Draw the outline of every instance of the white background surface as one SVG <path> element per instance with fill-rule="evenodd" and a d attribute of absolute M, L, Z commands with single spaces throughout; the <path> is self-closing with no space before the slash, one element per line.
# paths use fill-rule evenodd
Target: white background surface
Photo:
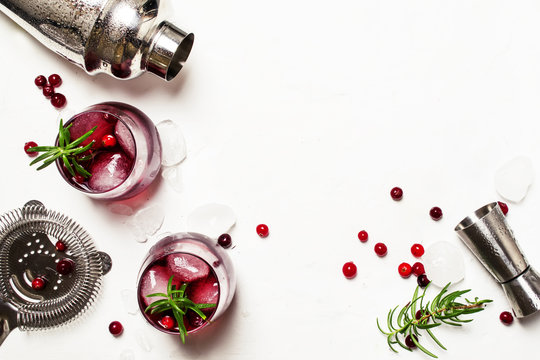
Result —
<path fill-rule="evenodd" d="M 467 276 L 458 288 L 473 288 L 472 295 L 494 299 L 494 303 L 462 329 L 440 328 L 435 331 L 449 351 L 438 349 L 430 340 L 423 343 L 443 359 L 472 358 L 481 355 L 499 359 L 519 354 L 531 359 L 536 352 L 540 319 L 536 317 L 505 327 L 498 319 L 500 312 L 509 308 L 500 287 L 461 244 L 452 229 L 464 217 L 482 205 L 499 199 L 493 183 L 495 171 L 506 161 L 518 155 L 530 156 L 536 169 L 540 168 L 538 120 L 540 116 L 540 7 L 536 1 L 286 1 L 260 2 L 234 0 L 230 1 L 174 1 L 176 23 L 196 34 L 194 50 L 180 76 L 168 84 L 148 74 L 126 83 L 104 76 L 91 77 L 43 47 L 5 16 L 0 16 L 2 39 L 0 109 L 3 123 L 0 139 L 2 146 L 1 213 L 21 206 L 29 199 L 39 199 L 48 207 L 70 215 L 86 228 L 100 249 L 112 255 L 114 267 L 105 278 L 102 294 L 92 310 L 75 324 L 44 332 L 12 332 L 0 349 L 0 359 L 118 359 L 123 350 L 132 349 L 136 359 L 326 359 L 425 359 L 420 351 L 391 353 L 375 324 L 375 317 L 384 317 L 390 307 L 407 302 L 415 287 L 414 279 L 400 279 L 396 266 L 403 261 L 415 262 L 408 248 L 416 241 L 426 246 L 442 239 L 453 243 L 464 252 Z M 125 219 L 111 214 L 103 203 L 93 201 L 64 184 L 54 167 L 36 174 L 22 148 L 27 140 L 45 144 L 54 142 L 58 113 L 32 83 L 37 74 L 60 73 L 64 81 L 59 91 L 67 96 L 69 108 L 76 110 L 107 99 L 135 104 L 156 122 L 173 118 L 182 128 L 188 145 L 188 159 L 181 165 L 182 187 L 178 193 L 161 181 L 147 196 L 143 205 L 160 203 L 168 212 L 161 232 L 185 231 L 185 216 L 199 205 L 214 202 L 230 205 L 239 219 L 231 234 L 236 248 L 229 250 L 238 274 L 237 296 L 228 313 L 211 328 L 182 347 L 177 338 L 155 331 L 139 316 L 128 315 L 123 309 L 119 291 L 134 287 L 141 260 L 155 239 L 141 245 L 132 239 Z M 525 201 L 510 205 L 508 219 L 532 265 L 540 266 L 538 183 L 533 184 Z M 347 281 L 340 271 L 344 262 L 353 260 L 358 266 L 358 277 Z M 106 329 L 111 320 L 120 320 L 126 328 L 122 336 L 114 339 Z M 153 350 L 146 352 L 135 341 L 138 328 L 146 333 Z M 254 226 L 263 222 L 269 224 L 271 235 L 263 240 L 256 235 Z M 386 242 L 390 253 L 381 259 L 372 252 L 375 242 Z M 388 190 L 400 185 L 406 194 L 401 202 L 391 201 Z M 435 223 L 427 213 L 435 204 L 443 209 L 445 218 Z M 364 228 L 371 234 L 368 243 L 360 243 L 355 235 Z"/>

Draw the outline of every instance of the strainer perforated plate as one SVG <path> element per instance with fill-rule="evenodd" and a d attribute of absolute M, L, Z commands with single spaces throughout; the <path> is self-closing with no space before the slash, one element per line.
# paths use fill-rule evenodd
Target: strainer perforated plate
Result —
<path fill-rule="evenodd" d="M 0 345 L 14 327 L 19 327 L 23 330 L 34 330 L 51 328 L 70 322 L 87 310 L 97 296 L 101 287 L 102 276 L 110 270 L 111 260 L 107 254 L 97 251 L 91 238 L 82 227 L 65 215 L 46 209 L 42 203 L 34 200 L 25 204 L 22 208 L 13 210 L 0 217 Z M 56 272 L 56 263 L 66 257 L 74 262 L 74 270 L 65 276 Z M 46 277 L 46 287 L 40 290 L 34 290 L 31 285 L 33 279 L 39 276 Z M 67 250 L 63 252 L 56 251 L 55 244 L 59 240 L 67 245 Z"/>

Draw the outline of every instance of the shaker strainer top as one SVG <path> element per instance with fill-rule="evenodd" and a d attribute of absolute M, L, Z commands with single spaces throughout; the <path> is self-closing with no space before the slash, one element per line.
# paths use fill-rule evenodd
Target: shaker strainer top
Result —
<path fill-rule="evenodd" d="M 46 209 L 42 203 L 34 200 L 27 203 L 22 208 L 13 210 L 0 217 L 0 345 L 13 328 L 19 327 L 23 330 L 31 330 L 52 328 L 71 321 L 84 312 L 91 304 L 99 293 L 102 276 L 110 270 L 111 260 L 107 254 L 97 251 L 88 233 L 79 225 L 65 215 Z M 73 261 L 73 271 L 65 276 L 56 272 L 56 265 L 63 257 Z M 48 283 L 42 290 L 34 290 L 30 284 L 38 276 L 44 277 Z M 67 250 L 63 252 L 56 251 L 55 244 L 59 240 L 66 244 Z"/>

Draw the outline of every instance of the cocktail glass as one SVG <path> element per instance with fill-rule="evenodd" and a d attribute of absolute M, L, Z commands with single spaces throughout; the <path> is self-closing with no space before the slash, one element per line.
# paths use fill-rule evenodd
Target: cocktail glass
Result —
<path fill-rule="evenodd" d="M 161 145 L 158 133 L 154 124 L 142 111 L 128 104 L 117 102 L 105 102 L 91 106 L 69 119 L 64 126 L 72 125 L 69 130 L 73 140 L 79 137 L 97 125 L 97 130 L 80 145 L 84 146 L 94 140 L 95 142 L 89 153 L 80 157 L 91 159 L 79 161 L 81 165 L 92 174 L 87 180 L 79 176 L 72 176 L 60 159 L 56 162 L 59 172 L 68 183 L 78 190 L 95 199 L 110 200 L 119 200 L 133 197 L 148 187 L 158 175 L 161 165 Z M 116 144 L 112 146 L 103 146 L 103 138 L 107 135 L 114 135 Z M 58 146 L 58 137 L 56 142 Z"/>
<path fill-rule="evenodd" d="M 184 324 L 188 334 L 194 333 L 205 327 L 219 318 L 229 306 L 234 296 L 236 285 L 236 280 L 232 263 L 225 250 L 208 237 L 197 233 L 177 233 L 166 237 L 157 242 L 149 251 L 143 262 L 139 273 L 137 291 L 139 308 L 146 319 L 152 326 L 161 331 L 171 334 L 179 334 L 177 323 L 170 330 L 162 320 L 165 316 L 173 317 L 172 311 L 152 314 L 145 310 L 152 302 L 162 299 L 161 297 L 148 297 L 147 295 L 157 293 L 167 293 L 166 289 L 169 279 L 173 276 L 173 284 L 179 286 L 183 283 L 188 283 L 186 290 L 187 298 L 197 304 L 216 304 L 215 307 L 201 309 L 206 316 L 206 321 L 189 309 L 184 318 Z"/>

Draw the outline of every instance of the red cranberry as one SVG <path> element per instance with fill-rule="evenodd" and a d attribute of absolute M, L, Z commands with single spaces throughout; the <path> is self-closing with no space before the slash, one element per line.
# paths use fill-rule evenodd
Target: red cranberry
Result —
<path fill-rule="evenodd" d="M 66 99 L 64 95 L 60 93 L 56 93 L 51 96 L 51 104 L 56 108 L 62 108 L 66 103 Z"/>
<path fill-rule="evenodd" d="M 50 85 L 44 85 L 42 89 L 43 95 L 48 98 L 50 98 L 54 93 L 55 95 L 54 87 Z"/>
<path fill-rule="evenodd" d="M 508 207 L 506 203 L 498 201 L 498 204 L 503 214 L 506 215 L 508 212 Z"/>
<path fill-rule="evenodd" d="M 423 274 L 425 274 L 425 269 L 422 263 L 418 262 L 415 262 L 412 267 L 412 271 L 415 276 L 419 276 Z"/>
<path fill-rule="evenodd" d="M 56 269 L 59 274 L 66 275 L 72 272 L 74 267 L 74 264 L 72 260 L 68 259 L 62 259 L 56 264 Z"/>
<path fill-rule="evenodd" d="M 84 183 L 86 179 L 85 179 L 83 175 L 79 174 L 76 174 L 73 178 L 74 181 L 80 184 Z"/>
<path fill-rule="evenodd" d="M 48 77 L 49 84 L 53 86 L 53 87 L 57 87 L 61 85 L 62 81 L 61 77 L 57 74 L 53 74 Z"/>
<path fill-rule="evenodd" d="M 398 201 L 402 199 L 403 195 L 403 191 L 402 189 L 398 187 L 395 187 L 391 189 L 390 193 L 391 197 L 393 200 Z"/>
<path fill-rule="evenodd" d="M 386 255 L 387 253 L 387 247 L 385 244 L 381 243 L 377 243 L 374 248 L 375 253 L 379 256 L 382 257 Z"/>
<path fill-rule="evenodd" d="M 45 76 L 41 75 L 40 75 L 35 78 L 34 82 L 37 87 L 42 87 L 46 85 L 47 84 L 47 80 Z"/>
<path fill-rule="evenodd" d="M 65 243 L 64 243 L 61 241 L 57 241 L 55 245 L 56 250 L 60 252 L 64 252 L 65 251 L 67 247 L 66 247 Z"/>
<path fill-rule="evenodd" d="M 28 149 L 38 146 L 38 144 L 32 141 L 28 141 L 30 142 L 26 142 L 24 146 L 24 150 L 28 156 L 33 157 L 37 156 L 38 154 L 38 152 L 29 152 Z"/>
<path fill-rule="evenodd" d="M 31 285 L 34 290 L 41 290 L 45 287 L 46 283 L 45 279 L 41 277 L 37 277 L 33 280 Z"/>
<path fill-rule="evenodd" d="M 355 264 L 352 262 L 348 262 L 343 265 L 342 271 L 344 275 L 347 279 L 351 279 L 355 277 L 357 272 L 357 268 Z"/>
<path fill-rule="evenodd" d="M 398 270 L 399 274 L 404 278 L 408 278 L 411 274 L 412 272 L 412 268 L 409 264 L 404 262 L 399 265 Z"/>
<path fill-rule="evenodd" d="M 175 326 L 175 322 L 173 318 L 170 316 L 166 315 L 161 318 L 160 323 L 164 328 L 169 330 L 173 328 Z"/>
<path fill-rule="evenodd" d="M 269 234 L 269 229 L 267 225 L 263 224 L 259 224 L 256 228 L 257 234 L 262 238 L 264 238 L 268 236 Z"/>
<path fill-rule="evenodd" d="M 419 275 L 417 279 L 417 283 L 420 287 L 424 288 L 425 287 L 429 284 L 430 281 L 425 274 L 421 274 L 423 275 Z"/>
<path fill-rule="evenodd" d="M 231 246 L 232 242 L 231 236 L 229 234 L 225 233 L 219 236 L 217 241 L 219 245 L 223 247 L 224 248 L 228 248 Z"/>
<path fill-rule="evenodd" d="M 417 343 L 418 341 L 417 336 L 413 334 L 411 335 L 407 335 L 405 339 L 405 345 L 411 349 L 416 347 L 416 345 L 412 338 L 413 336 Z"/>
<path fill-rule="evenodd" d="M 438 207 L 435 207 L 431 208 L 429 213 L 432 219 L 436 221 L 440 220 L 441 219 L 443 215 L 442 210 Z"/>
<path fill-rule="evenodd" d="M 103 146 L 107 148 L 110 148 L 115 146 L 117 142 L 116 137 L 110 134 L 103 136 L 102 141 Z"/>
<path fill-rule="evenodd" d="M 109 325 L 109 332 L 116 337 L 117 336 L 121 335 L 123 331 L 123 325 L 118 321 L 112 321 Z"/>
<path fill-rule="evenodd" d="M 417 258 L 422 256 L 424 253 L 424 249 L 422 245 L 420 244 L 413 244 L 411 248 L 411 252 L 413 256 L 417 257 Z"/>
<path fill-rule="evenodd" d="M 190 310 L 187 314 L 189 324 L 194 328 L 197 328 L 203 325 L 204 324 L 204 320 L 198 315 L 191 311 Z"/>
<path fill-rule="evenodd" d="M 366 242 L 368 239 L 368 233 L 364 230 L 363 230 L 358 233 L 358 239 L 362 242 Z"/>
<path fill-rule="evenodd" d="M 423 314 L 422 310 L 418 310 L 415 314 L 415 318 L 416 320 L 420 320 L 422 318 Z"/>
<path fill-rule="evenodd" d="M 510 312 L 506 311 L 503 311 L 500 315 L 500 321 L 505 324 L 508 325 L 510 325 L 513 321 L 513 316 Z"/>

